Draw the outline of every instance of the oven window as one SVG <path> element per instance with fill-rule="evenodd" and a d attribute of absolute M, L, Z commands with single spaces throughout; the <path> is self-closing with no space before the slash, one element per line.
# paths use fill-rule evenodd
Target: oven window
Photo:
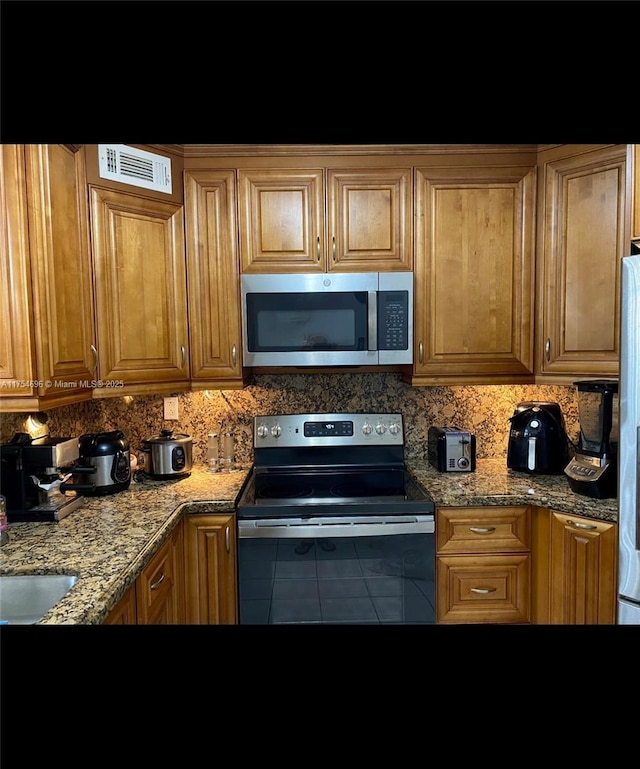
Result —
<path fill-rule="evenodd" d="M 392 535 L 304 539 L 288 538 L 241 538 L 238 542 L 240 624 L 435 624 L 435 586 L 434 582 L 435 550 L 433 534 L 416 533 Z"/>
<path fill-rule="evenodd" d="M 253 293 L 247 294 L 248 348 L 251 352 L 307 351 L 324 350 L 346 351 L 367 349 L 367 292 L 337 292 L 333 293 Z"/>

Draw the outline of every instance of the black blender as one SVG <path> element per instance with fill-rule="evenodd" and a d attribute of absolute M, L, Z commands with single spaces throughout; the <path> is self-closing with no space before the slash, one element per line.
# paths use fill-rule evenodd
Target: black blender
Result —
<path fill-rule="evenodd" d="M 618 408 L 618 380 L 581 380 L 574 383 L 577 389 L 580 430 L 578 445 L 574 456 L 565 469 L 571 488 L 574 492 L 595 498 L 611 498 L 617 495 Z"/>

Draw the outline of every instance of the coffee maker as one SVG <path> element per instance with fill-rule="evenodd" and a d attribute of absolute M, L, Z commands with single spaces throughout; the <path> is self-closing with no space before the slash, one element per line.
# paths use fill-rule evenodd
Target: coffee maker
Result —
<path fill-rule="evenodd" d="M 95 472 L 95 468 L 78 467 L 77 462 L 79 455 L 79 446 L 77 438 L 58 438 L 49 436 L 33 439 L 26 433 L 16 433 L 9 443 L 0 446 L 0 491 L 6 499 L 8 521 L 58 521 L 85 503 L 85 498 L 80 492 L 82 487 L 65 484 L 71 477 L 80 474 Z"/>
<path fill-rule="evenodd" d="M 618 409 L 618 380 L 586 380 L 576 382 L 580 428 L 579 439 L 575 454 L 564 471 L 574 492 L 595 498 L 609 498 L 617 496 Z"/>

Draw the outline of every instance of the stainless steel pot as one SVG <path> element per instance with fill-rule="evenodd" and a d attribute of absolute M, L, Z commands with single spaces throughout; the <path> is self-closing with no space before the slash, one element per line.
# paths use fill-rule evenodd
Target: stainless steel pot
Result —
<path fill-rule="evenodd" d="M 151 438 L 142 441 L 143 445 L 142 451 L 147 455 L 146 472 L 155 479 L 167 479 L 189 475 L 192 468 L 192 451 L 193 441 L 190 436 L 183 434 L 174 435 L 172 430 L 162 430 L 160 434 Z"/>

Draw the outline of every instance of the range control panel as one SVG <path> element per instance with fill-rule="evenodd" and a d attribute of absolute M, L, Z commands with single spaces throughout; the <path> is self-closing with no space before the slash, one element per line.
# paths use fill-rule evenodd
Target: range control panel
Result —
<path fill-rule="evenodd" d="M 374 446 L 387 445 L 402 446 L 404 441 L 402 415 L 372 413 L 356 414 L 324 413 L 312 414 L 261 416 L 254 418 L 254 447 L 259 448 L 280 446 L 285 447 L 370 445 Z"/>

